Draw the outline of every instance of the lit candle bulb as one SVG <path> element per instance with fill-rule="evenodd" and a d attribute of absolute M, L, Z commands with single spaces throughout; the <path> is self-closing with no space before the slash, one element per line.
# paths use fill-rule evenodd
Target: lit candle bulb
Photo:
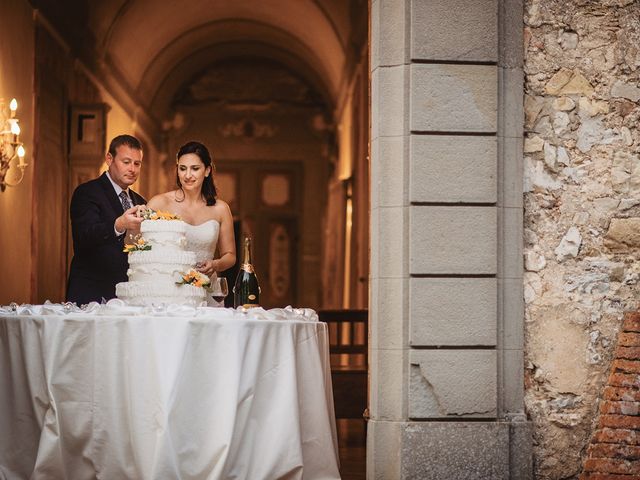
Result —
<path fill-rule="evenodd" d="M 18 107 L 17 100 L 14 98 L 13 98 L 10 103 L 9 107 L 11 112 L 11 118 L 14 118 L 16 113 L 17 107 Z"/>
<path fill-rule="evenodd" d="M 17 120 L 11 122 L 11 133 L 17 136 L 18 135 L 20 134 L 20 128 L 18 123 Z"/>
<path fill-rule="evenodd" d="M 24 167 L 25 165 L 24 159 L 26 153 L 24 147 L 21 145 L 19 145 L 17 149 L 17 154 L 19 158 L 19 165 L 20 167 Z"/>

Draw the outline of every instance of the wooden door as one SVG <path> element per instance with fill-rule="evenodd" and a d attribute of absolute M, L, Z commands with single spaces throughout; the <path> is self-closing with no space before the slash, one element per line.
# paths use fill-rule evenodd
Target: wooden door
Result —
<path fill-rule="evenodd" d="M 292 162 L 271 163 L 259 161 L 235 161 L 233 162 L 219 162 L 215 178 L 220 198 L 228 202 L 238 226 L 236 237 L 239 264 L 242 260 L 242 243 L 244 235 L 251 235 L 253 243 L 253 259 L 261 289 L 260 304 L 266 308 L 283 307 L 289 305 L 297 305 L 297 279 L 300 274 L 299 268 L 300 262 L 298 245 L 301 205 L 302 166 L 298 163 Z M 228 276 L 233 277 L 236 270 Z"/>
<path fill-rule="evenodd" d="M 49 42 L 50 37 L 39 27 L 36 31 L 36 55 L 35 88 L 36 92 L 35 111 L 34 214 L 34 237 L 32 247 L 34 266 L 32 272 L 33 302 L 42 304 L 46 300 L 62 302 L 65 294 L 67 253 L 66 248 L 67 224 L 67 160 L 65 148 L 67 101 L 64 70 L 65 66 L 56 45 Z"/>
<path fill-rule="evenodd" d="M 106 149 L 105 136 L 107 106 L 103 104 L 76 104 L 70 106 L 69 113 L 70 117 L 68 175 L 68 198 L 70 203 L 74 190 L 81 184 L 100 176 L 100 169 L 103 163 Z M 71 260 L 73 256 L 73 244 L 71 222 L 68 216 L 67 237 L 67 260 L 66 276 L 68 277 Z"/>

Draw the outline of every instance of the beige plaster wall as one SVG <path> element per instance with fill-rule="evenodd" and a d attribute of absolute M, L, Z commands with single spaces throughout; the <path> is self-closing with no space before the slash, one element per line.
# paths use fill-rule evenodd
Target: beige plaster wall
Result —
<path fill-rule="evenodd" d="M 135 118 L 126 111 L 96 77 L 95 82 L 102 101 L 109 106 L 106 116 L 105 135 L 105 154 L 111 140 L 115 137 L 122 134 L 130 134 L 138 137 L 142 143 L 144 152 L 143 167 L 138 181 L 132 188 L 148 199 L 162 190 L 163 173 L 160 164 L 158 150 L 145 132 L 141 130 L 139 125 Z M 107 170 L 107 166 L 104 161 L 100 167 L 100 172 Z"/>
<path fill-rule="evenodd" d="M 163 159 L 160 154 L 157 147 L 146 132 L 140 126 L 135 117 L 125 110 L 118 102 L 100 83 L 98 87 L 103 102 L 109 105 L 106 122 L 106 149 L 113 137 L 123 134 L 131 134 L 138 137 L 142 143 L 144 153 L 142 170 L 138 182 L 132 187 L 147 199 L 158 193 L 166 191 L 162 163 Z M 102 169 L 107 169 L 105 163 Z"/>
<path fill-rule="evenodd" d="M 640 3 L 632 0 L 589 2 L 554 0 L 526 0 L 525 5 L 525 118 L 524 165 L 525 215 L 524 230 L 526 353 L 526 407 L 535 425 L 534 446 L 536 479 L 577 478 L 581 468 L 581 458 L 593 426 L 598 403 L 624 312 L 638 308 L 640 199 L 640 133 L 637 128 L 640 114 Z"/>
<path fill-rule="evenodd" d="M 33 155 L 37 147 L 35 143 L 34 79 L 35 71 L 35 24 L 33 10 L 26 0 L 8 0 L 0 4 L 0 18 L 10 19 L 0 30 L 0 97 L 7 101 L 13 97 L 17 98 L 19 103 L 18 117 L 19 117 L 29 165 L 23 183 L 0 193 L 0 269 L 11 274 L 0 277 L 0 304 L 41 302 L 45 299 L 38 293 L 36 272 L 50 267 L 36 264 L 39 252 L 42 257 L 41 261 L 53 265 L 52 256 L 42 256 L 42 252 L 58 251 L 61 242 L 65 243 L 67 239 L 51 239 L 51 244 L 37 249 L 34 232 L 38 224 L 34 172 L 39 166 Z M 145 195 L 157 192 L 160 175 L 157 165 L 159 157 L 156 147 L 150 142 L 132 115 L 122 108 L 102 85 L 101 81 L 82 67 L 78 70 L 73 65 L 73 58 L 58 58 L 58 65 L 62 65 L 58 80 L 68 82 L 68 101 L 87 104 L 102 101 L 108 105 L 106 128 L 107 142 L 114 136 L 121 133 L 137 134 L 144 141 L 146 166 L 137 185 L 138 190 Z M 46 198 L 40 210 L 40 214 L 47 211 Z M 102 169 L 100 163 L 95 164 L 95 175 Z M 67 104 L 59 116 L 67 117 Z M 39 156 L 47 156 L 47 151 L 37 151 Z M 61 207 L 68 214 L 68 204 Z M 64 278 L 66 273 L 62 271 L 58 278 Z M 91 92 L 95 92 L 99 95 L 93 98 Z M 64 291 L 63 284 L 57 289 Z M 53 300 L 62 300 L 56 296 Z"/>
<path fill-rule="evenodd" d="M 0 19 L 11 20 L 2 22 L 0 30 L 0 98 L 4 98 L 6 102 L 15 97 L 19 103 L 18 115 L 22 132 L 21 137 L 27 153 L 26 161 L 30 165 L 26 168 L 24 181 L 16 187 L 8 187 L 5 191 L 0 193 L 0 272 L 0 304 L 7 304 L 12 301 L 21 302 L 31 302 L 30 276 L 32 267 L 31 254 L 32 192 L 33 169 L 38 167 L 34 164 L 32 155 L 34 151 L 33 90 L 34 66 L 34 23 L 32 17 L 32 9 L 26 0 L 3 0 L 0 4 Z"/>
<path fill-rule="evenodd" d="M 323 221 L 323 251 L 321 268 L 322 276 L 322 304 L 324 308 L 349 308 L 364 309 L 368 308 L 369 286 L 369 225 L 370 221 L 369 133 L 368 64 L 365 50 L 349 76 L 349 80 L 342 91 L 335 110 L 337 119 L 335 155 L 330 159 L 335 165 L 326 187 L 327 205 Z"/>

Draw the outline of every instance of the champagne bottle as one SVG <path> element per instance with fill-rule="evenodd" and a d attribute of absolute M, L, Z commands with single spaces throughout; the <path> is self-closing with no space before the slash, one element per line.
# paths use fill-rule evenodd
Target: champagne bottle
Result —
<path fill-rule="evenodd" d="M 244 245 L 243 260 L 236 278 L 235 285 L 233 290 L 234 294 L 234 307 L 242 306 L 246 308 L 259 307 L 259 298 L 260 290 L 258 280 L 252 263 L 251 250 L 251 238 L 247 235 L 244 240 Z"/>

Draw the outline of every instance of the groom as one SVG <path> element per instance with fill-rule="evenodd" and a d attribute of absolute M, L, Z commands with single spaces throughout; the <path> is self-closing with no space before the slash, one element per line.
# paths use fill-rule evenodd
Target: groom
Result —
<path fill-rule="evenodd" d="M 84 304 L 94 301 L 108 300 L 115 297 L 115 284 L 127 280 L 128 259 L 123 250 L 125 233 L 129 230 L 138 230 L 142 219 L 136 215 L 137 205 L 146 204 L 145 199 L 129 188 L 137 179 L 141 169 L 143 153 L 140 141 L 135 137 L 128 135 L 119 135 L 111 141 L 106 158 L 108 169 L 98 178 L 77 186 L 73 194 L 70 207 L 74 251 L 67 288 L 67 301 Z"/>

